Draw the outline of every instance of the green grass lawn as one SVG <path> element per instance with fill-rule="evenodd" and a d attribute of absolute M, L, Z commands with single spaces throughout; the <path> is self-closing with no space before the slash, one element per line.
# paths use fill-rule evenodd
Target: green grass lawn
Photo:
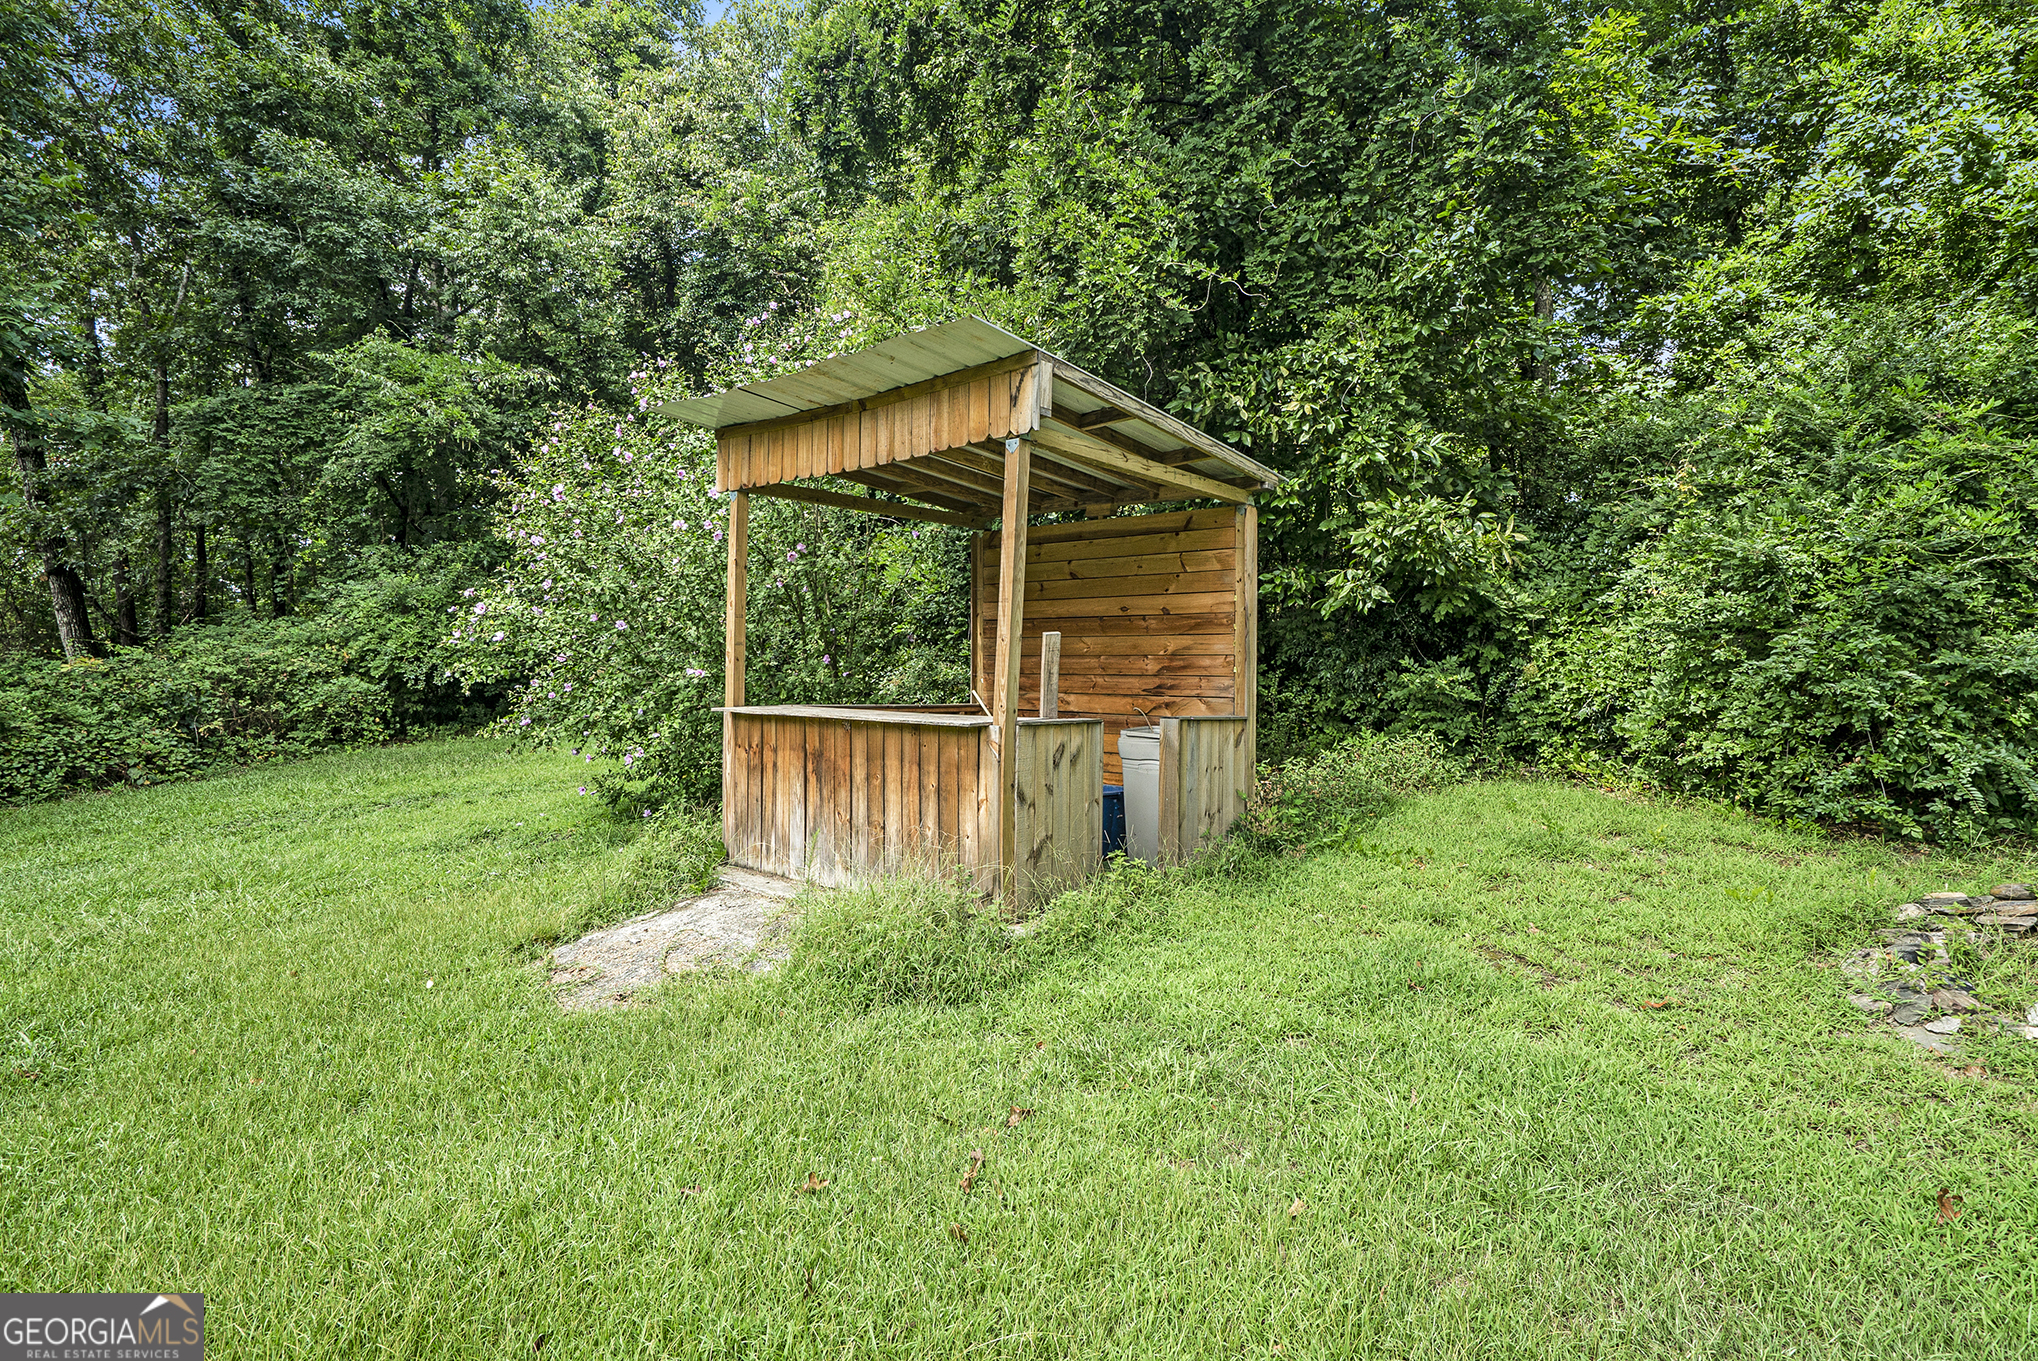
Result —
<path fill-rule="evenodd" d="M 221 779 L 0 811 L 0 1289 L 203 1290 L 216 1355 L 423 1355 L 552 1356 L 2028 1357 L 2038 1353 L 2038 1043 L 1970 1042 L 1967 1077 L 1863 1020 L 1831 964 L 1906 894 L 2032 874 L 2028 858 L 1931 858 L 1553 783 L 1472 783 L 1401 804 L 1353 852 L 1097 891 L 1090 900 L 1141 903 L 1103 934 L 1045 929 L 1016 947 L 997 986 L 966 1005 L 874 1004 L 808 951 L 773 976 L 679 984 L 634 1010 L 562 1015 L 537 964 L 547 939 L 642 909 L 680 861 L 574 794 L 579 763 L 472 740 L 341 755 Z M 2007 956 L 1988 963 L 1984 992 L 2018 1005 L 2038 1000 L 2038 973 Z M 1951 1226 L 1934 1213 L 1942 1184 L 1965 1198 Z M 971 1193 L 958 1186 L 978 1148 L 987 1159 Z"/>

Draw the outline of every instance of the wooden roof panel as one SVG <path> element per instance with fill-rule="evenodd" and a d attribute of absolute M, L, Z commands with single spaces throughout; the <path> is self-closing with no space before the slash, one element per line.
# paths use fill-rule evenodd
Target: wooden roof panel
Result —
<path fill-rule="evenodd" d="M 1214 481 L 1268 488 L 1283 480 L 1273 470 L 1160 409 L 982 319 L 972 317 L 899 335 L 859 351 L 823 359 L 794 373 L 699 398 L 661 404 L 653 410 L 715 430 L 774 421 L 875 398 L 899 389 L 1004 359 L 1035 353 L 1051 363 L 1052 427 L 1083 439 L 1077 419 L 1110 407 L 1125 414 L 1110 425 L 1105 443 L 1150 452 L 1157 459 Z M 1098 475 L 1104 470 L 1090 465 L 1084 470 Z"/>

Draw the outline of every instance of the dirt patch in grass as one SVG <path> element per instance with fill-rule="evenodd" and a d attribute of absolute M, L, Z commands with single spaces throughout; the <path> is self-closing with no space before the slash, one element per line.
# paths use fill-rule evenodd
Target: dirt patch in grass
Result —
<path fill-rule="evenodd" d="M 1491 946 L 1480 946 L 1478 951 L 1502 972 L 1523 972 L 1536 977 L 1544 989 L 1551 989 L 1571 981 L 1517 954 Z"/>

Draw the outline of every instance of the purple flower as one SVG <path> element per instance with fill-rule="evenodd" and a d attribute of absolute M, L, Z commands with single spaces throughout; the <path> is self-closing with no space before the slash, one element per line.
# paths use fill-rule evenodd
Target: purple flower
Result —
<path fill-rule="evenodd" d="M 555 502 L 563 501 L 565 498 L 565 489 L 563 483 L 554 485 L 552 492 L 552 497 Z"/>
<path fill-rule="evenodd" d="M 528 726 L 532 720 L 527 716 L 520 719 L 520 726 Z"/>
<path fill-rule="evenodd" d="M 530 541 L 535 546 L 542 546 L 545 542 L 543 536 L 533 535 Z"/>
<path fill-rule="evenodd" d="M 627 623 L 621 620 L 617 620 L 614 625 L 618 631 L 626 631 L 628 627 Z"/>
<path fill-rule="evenodd" d="M 578 793 L 583 796 L 586 795 L 587 791 L 586 786 L 583 785 L 579 787 Z"/>
<path fill-rule="evenodd" d="M 473 607 L 472 614 L 477 617 L 482 616 L 486 610 L 486 602 L 477 602 Z"/>
<path fill-rule="evenodd" d="M 676 530 L 684 530 L 688 527 L 687 522 L 683 519 L 677 519 L 672 522 L 672 527 Z"/>
<path fill-rule="evenodd" d="M 632 765 L 634 760 L 633 756 L 629 754 L 625 754 L 622 759 L 623 763 L 627 766 Z"/>
<path fill-rule="evenodd" d="M 832 655 L 824 654 L 822 660 L 824 665 L 828 665 L 832 664 Z"/>
<path fill-rule="evenodd" d="M 492 641 L 498 643 L 504 640 L 506 634 L 502 631 L 497 631 L 493 636 Z"/>
<path fill-rule="evenodd" d="M 785 559 L 790 563 L 796 561 L 796 553 L 792 552 L 788 552 Z"/>

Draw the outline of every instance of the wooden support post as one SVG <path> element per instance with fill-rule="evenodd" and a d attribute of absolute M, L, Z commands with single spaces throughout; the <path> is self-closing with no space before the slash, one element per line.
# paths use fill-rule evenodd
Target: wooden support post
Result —
<path fill-rule="evenodd" d="M 747 540 L 749 497 L 747 491 L 732 492 L 728 521 L 727 600 L 725 615 L 725 707 L 738 707 L 744 705 L 745 691 L 747 585 Z"/>
<path fill-rule="evenodd" d="M 1062 634 L 1057 631 L 1047 631 L 1042 636 L 1039 702 L 1039 716 L 1043 719 L 1058 719 L 1058 693 Z"/>
<path fill-rule="evenodd" d="M 997 637 L 991 703 L 998 758 L 997 796 L 998 802 L 1000 890 L 1009 899 L 1017 899 L 1016 787 L 1018 707 L 1027 552 L 1027 512 L 1030 488 L 1031 441 L 1022 438 L 1007 441 L 1001 522 Z"/>
<path fill-rule="evenodd" d="M 731 494 L 727 533 L 728 557 L 727 596 L 725 606 L 725 708 L 742 707 L 745 696 L 748 495 L 739 491 Z M 735 714 L 723 713 L 722 774 L 724 851 L 732 858 L 756 853 L 753 843 L 757 829 L 743 820 L 736 792 Z"/>
<path fill-rule="evenodd" d="M 1234 712 L 1246 720 L 1244 767 L 1248 781 L 1256 781 L 1256 760 L 1258 617 L 1257 507 L 1249 505 L 1239 507 L 1235 515 L 1234 647 Z"/>

